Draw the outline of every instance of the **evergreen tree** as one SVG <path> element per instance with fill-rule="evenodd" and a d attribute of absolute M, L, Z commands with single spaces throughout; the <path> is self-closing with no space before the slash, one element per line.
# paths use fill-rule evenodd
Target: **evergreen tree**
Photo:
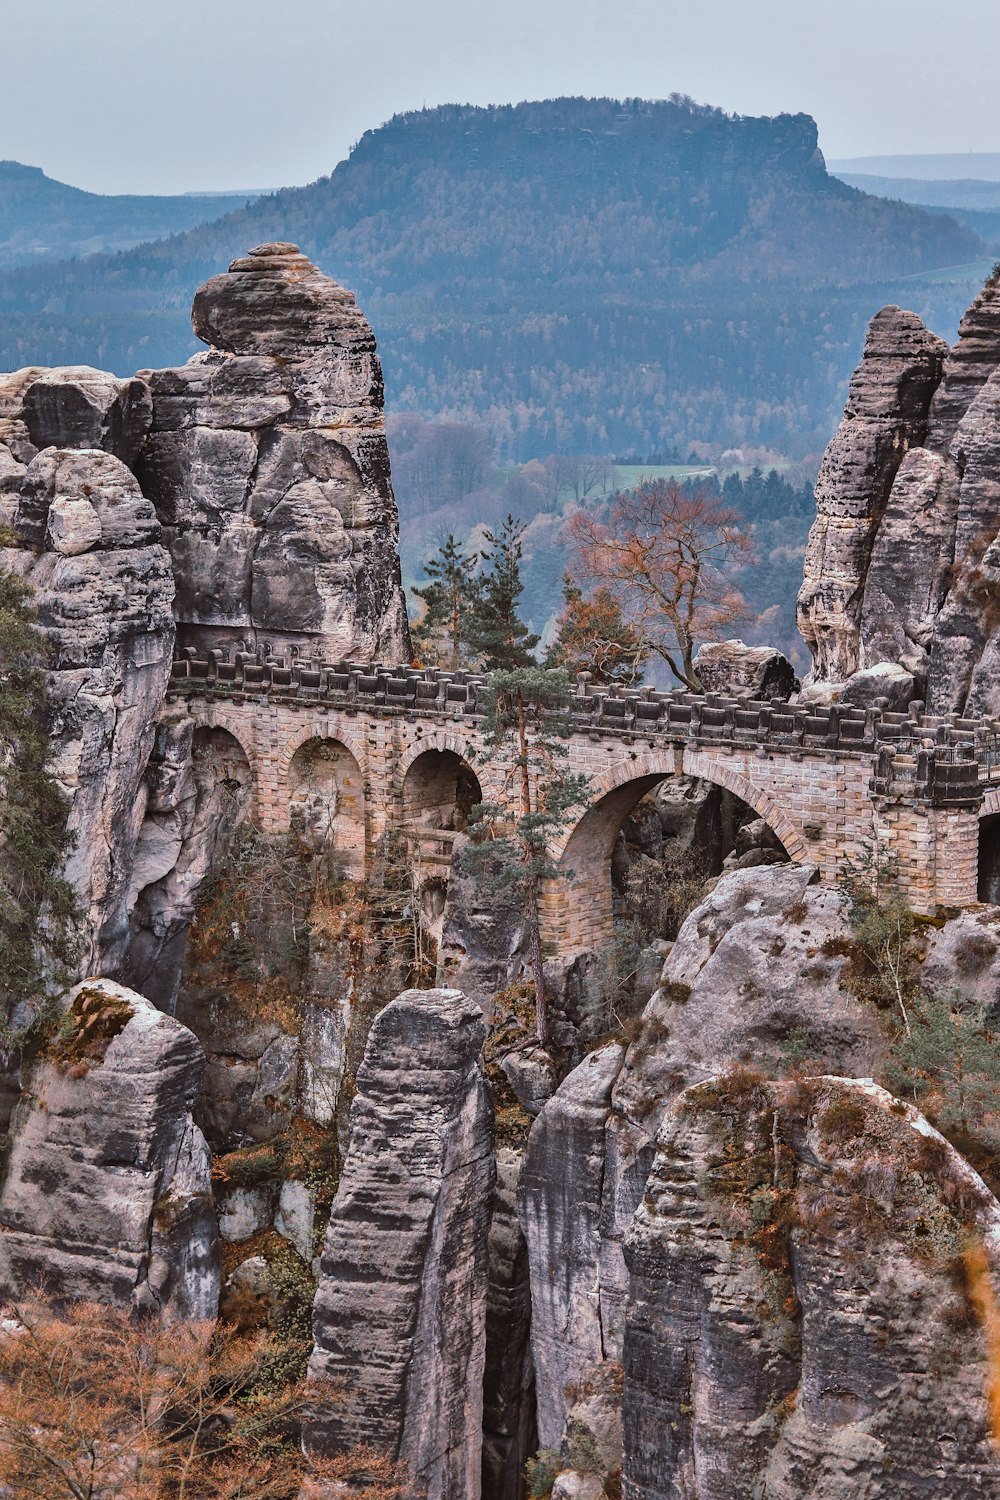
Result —
<path fill-rule="evenodd" d="M 551 859 L 548 850 L 549 840 L 571 822 L 576 810 L 586 805 L 590 788 L 589 778 L 569 771 L 566 740 L 573 729 L 569 711 L 573 688 L 565 672 L 530 666 L 495 672 L 477 698 L 485 709 L 484 736 L 490 758 L 500 755 L 511 765 L 506 784 L 516 813 L 507 805 L 482 804 L 473 810 L 473 842 L 464 854 L 464 867 L 476 878 L 480 889 L 502 906 L 522 913 L 527 927 L 538 1040 L 544 1047 L 547 1039 L 546 998 L 540 922 L 540 893 L 543 882 L 570 876 Z"/>
<path fill-rule="evenodd" d="M 546 657 L 546 666 L 563 668 L 573 677 L 582 672 L 589 672 L 596 683 L 636 685 L 641 680 L 643 665 L 650 653 L 641 638 L 624 620 L 618 603 L 609 589 L 600 587 L 589 600 L 568 573 L 563 580 L 564 608 L 557 621 L 557 635 Z"/>
<path fill-rule="evenodd" d="M 423 664 L 458 669 L 465 657 L 471 617 L 477 596 L 475 569 L 479 559 L 477 554 L 464 555 L 462 543 L 450 532 L 436 554 L 424 563 L 424 573 L 430 581 L 423 587 L 413 587 L 411 592 L 424 603 L 424 614 L 412 627 L 411 635 L 417 659 Z"/>
<path fill-rule="evenodd" d="M 533 653 L 540 640 L 518 616 L 518 604 L 524 588 L 521 574 L 523 524 L 509 513 L 498 532 L 486 531 L 485 538 L 490 550 L 483 555 L 487 570 L 479 576 L 475 608 L 470 620 L 469 641 L 475 656 L 487 671 L 527 668 L 537 666 Z"/>
<path fill-rule="evenodd" d="M 46 644 L 35 624 L 29 585 L 21 578 L 0 570 L 0 956 L 0 1051 L 12 1046 L 45 1007 L 45 999 L 66 982 L 75 954 L 74 929 L 77 916 L 73 891 L 60 872 L 74 838 L 67 832 L 68 800 L 47 764 L 50 752 Z"/>
<path fill-rule="evenodd" d="M 954 1129 L 996 1139 L 1000 1101 L 1000 1049 L 984 1007 L 972 1005 L 958 990 L 939 997 L 923 994 L 913 1007 L 911 1030 L 896 1039 L 885 1075 L 892 1089 L 922 1105 L 943 1130 Z"/>

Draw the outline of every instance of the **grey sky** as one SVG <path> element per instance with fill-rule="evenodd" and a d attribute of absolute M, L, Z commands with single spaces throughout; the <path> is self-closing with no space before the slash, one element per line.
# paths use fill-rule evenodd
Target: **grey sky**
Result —
<path fill-rule="evenodd" d="M 822 149 L 833 158 L 877 153 L 1000 150 L 1000 93 L 996 86 L 1000 13 L 995 0 L 766 0 L 376 0 L 97 0 L 0 0 L 0 30 L 5 58 L 0 155 L 43 167 L 52 176 L 100 192 L 171 192 L 304 183 L 330 170 L 362 133 L 400 110 L 446 102 L 502 102 L 564 94 L 663 97 L 675 91 L 743 113 L 809 112 L 818 120 Z"/>

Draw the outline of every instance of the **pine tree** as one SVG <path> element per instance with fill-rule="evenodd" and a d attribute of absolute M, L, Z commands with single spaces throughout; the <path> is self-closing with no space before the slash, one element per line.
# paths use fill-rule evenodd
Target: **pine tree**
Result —
<path fill-rule="evenodd" d="M 533 653 L 540 640 L 518 616 L 518 603 L 525 587 L 521 576 L 523 524 L 509 513 L 498 533 L 487 531 L 485 537 L 490 549 L 483 557 L 487 570 L 479 576 L 475 609 L 470 620 L 469 643 L 481 666 L 488 671 L 527 668 L 537 665 Z"/>
<path fill-rule="evenodd" d="M 508 785 L 516 814 L 507 806 L 483 804 L 473 810 L 473 842 L 465 853 L 463 864 L 485 894 L 493 897 L 499 905 L 522 913 L 528 929 L 529 959 L 535 995 L 536 1027 L 539 1043 L 544 1046 L 547 1039 L 546 997 L 540 921 L 540 895 L 543 882 L 571 876 L 551 859 L 547 848 L 552 837 L 571 823 L 577 809 L 586 806 L 590 790 L 589 778 L 569 771 L 566 741 L 573 729 L 569 711 L 573 690 L 566 672 L 532 666 L 494 672 L 476 700 L 486 710 L 482 731 L 490 758 L 503 753 L 511 759 Z"/>
<path fill-rule="evenodd" d="M 996 1034 L 991 1029 L 985 1008 L 971 1004 L 958 990 L 941 996 L 922 994 L 911 1010 L 911 1029 L 895 1040 L 886 1073 L 891 1088 L 923 1105 L 943 1130 L 954 1129 L 995 1139 L 1000 1109 L 1000 1051 Z"/>
<path fill-rule="evenodd" d="M 465 557 L 462 544 L 450 533 L 435 555 L 424 563 L 424 573 L 430 581 L 423 587 L 412 587 L 412 593 L 424 603 L 424 613 L 410 630 L 416 656 L 420 663 L 457 670 L 465 659 L 471 616 L 477 597 L 475 570 L 479 559 L 477 553 Z"/>
<path fill-rule="evenodd" d="M 21 577 L 0 570 L 0 956 L 0 1051 L 10 1047 L 45 1007 L 46 998 L 66 982 L 75 956 L 74 930 L 77 917 L 73 890 L 62 876 L 63 863 L 74 842 L 67 830 L 68 800 L 48 766 L 50 752 L 46 641 L 36 627 L 30 587 Z"/>
<path fill-rule="evenodd" d="M 587 598 L 568 573 L 563 580 L 564 608 L 557 621 L 557 635 L 547 655 L 546 666 L 562 668 L 574 677 L 581 672 L 589 672 L 596 683 L 636 685 L 641 680 L 643 665 L 650 653 L 639 635 L 624 620 L 618 603 L 609 589 L 600 587 L 591 598 Z"/>

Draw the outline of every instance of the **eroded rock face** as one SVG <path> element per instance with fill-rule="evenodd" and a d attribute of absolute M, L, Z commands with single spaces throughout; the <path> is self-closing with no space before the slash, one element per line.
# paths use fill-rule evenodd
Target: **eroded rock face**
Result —
<path fill-rule="evenodd" d="M 483 1432 L 483 1500 L 521 1500 L 525 1463 L 538 1447 L 535 1414 L 535 1379 L 530 1342 L 531 1310 L 528 1250 L 516 1213 L 517 1185 L 524 1153 L 509 1146 L 498 1146 L 496 1154 L 497 1177 L 489 1233 Z"/>
<path fill-rule="evenodd" d="M 145 491 L 153 498 L 174 560 L 181 641 L 206 649 L 297 648 L 320 659 L 409 660 L 409 642 L 397 551 L 398 526 L 385 437 L 382 376 L 371 329 L 351 294 L 320 273 L 292 244 L 261 245 L 198 290 L 193 309 L 194 330 L 211 348 L 179 369 L 145 372 L 153 397 L 152 431 L 138 467 Z"/>
<path fill-rule="evenodd" d="M 566 1413 L 565 1387 L 611 1353 L 611 1335 L 603 1317 L 599 1268 L 602 1256 L 601 1215 L 605 1159 L 605 1133 L 610 1112 L 612 1088 L 622 1066 L 622 1047 L 612 1043 L 590 1054 L 561 1085 L 536 1120 L 529 1137 L 518 1190 L 518 1214 L 529 1249 L 532 1301 L 531 1339 L 536 1379 L 539 1446 L 553 1448 L 560 1442 Z"/>
<path fill-rule="evenodd" d="M 173 586 L 169 555 L 160 543 L 160 526 L 132 474 L 118 458 L 104 451 L 46 448 L 16 472 L 0 506 L 0 516 L 14 528 L 20 546 L 0 549 L 0 567 L 25 577 L 33 588 L 39 623 L 53 647 L 51 681 L 53 769 L 73 801 L 68 825 L 78 840 L 65 868 L 85 916 L 80 973 L 121 973 L 128 941 L 127 895 L 146 796 L 144 775 L 169 674 L 174 632 L 172 616 Z"/>
<path fill-rule="evenodd" d="M 852 377 L 843 420 L 825 454 L 816 487 L 816 520 L 810 533 L 798 603 L 799 628 L 813 655 L 812 683 L 843 682 L 858 666 L 859 630 L 864 582 L 875 534 L 889 499 L 895 476 L 908 450 L 924 443 L 931 400 L 938 383 L 947 345 L 927 330 L 916 315 L 892 306 L 881 309 L 869 327 L 861 363 Z"/>
<path fill-rule="evenodd" d="M 683 1089 L 741 1060 L 778 1073 L 803 1064 L 871 1075 L 884 1053 L 884 1038 L 875 1013 L 855 1000 L 842 984 L 845 959 L 829 941 L 847 936 L 846 909 L 840 892 L 815 884 L 811 868 L 791 864 L 737 870 L 725 875 L 686 920 L 664 966 L 660 986 L 645 1009 L 638 1035 L 625 1052 L 611 1046 L 593 1055 L 570 1075 L 539 1115 L 530 1135 L 520 1188 L 520 1214 L 529 1247 L 540 1444 L 557 1446 L 567 1411 L 564 1387 L 599 1361 L 620 1359 L 629 1279 L 621 1247 L 645 1188 L 659 1126 L 671 1102 Z"/>
<path fill-rule="evenodd" d="M 168 1318 L 214 1318 L 219 1296 L 219 1241 L 211 1193 L 210 1154 L 190 1115 L 205 1066 L 202 1051 L 192 1033 L 135 992 L 105 979 L 91 979 L 69 993 L 68 1008 L 78 1019 L 76 1038 L 52 1060 L 38 1060 L 14 1113 L 9 1167 L 0 1197 L 0 1285 L 11 1290 L 42 1284 L 54 1295 L 160 1309 Z"/>
<path fill-rule="evenodd" d="M 314 1345 L 309 1377 L 345 1381 L 347 1393 L 306 1430 L 310 1449 L 339 1454 L 364 1443 L 399 1460 L 407 1474 L 406 1494 L 431 1500 L 473 1500 L 480 1494 L 488 1232 L 494 1180 L 491 1115 L 480 1059 L 486 1032 L 479 1007 L 454 990 L 405 991 L 380 1012 L 370 1033 L 351 1111 L 350 1143 L 326 1236 L 314 1312 Z"/>
<path fill-rule="evenodd" d="M 735 639 L 701 645 L 694 659 L 695 671 L 706 692 L 732 693 L 746 691 L 759 699 L 789 698 L 799 685 L 792 665 L 780 651 L 766 646 L 748 646 L 741 640 Z"/>
<path fill-rule="evenodd" d="M 98 449 L 112 454 L 131 467 L 148 433 L 151 417 L 151 401 L 149 389 L 140 378 L 123 379 L 88 366 L 47 368 L 34 367 L 0 375 L 0 441 L 10 447 L 18 461 L 26 462 L 44 448 Z"/>
<path fill-rule="evenodd" d="M 886 308 L 873 320 L 863 358 L 850 388 L 878 408 L 877 421 L 860 432 L 851 399 L 840 429 L 828 448 L 817 486 L 817 517 L 810 538 L 799 605 L 800 627 L 814 657 L 804 690 L 806 695 L 866 704 L 884 699 L 891 710 L 907 711 L 906 697 L 925 701 L 930 713 L 1000 714 L 1000 650 L 996 643 L 996 592 L 1000 577 L 1000 281 L 992 276 L 961 322 L 958 344 L 940 360 L 939 341 L 924 333 L 925 358 L 913 357 L 921 339 L 914 316 Z M 878 379 L 879 370 L 893 372 L 889 382 Z"/>
<path fill-rule="evenodd" d="M 971 1168 L 918 1113 L 867 1081 L 826 1077 L 776 1085 L 743 1075 L 701 1084 L 682 1095 L 659 1135 L 654 1167 L 625 1245 L 631 1280 L 624 1347 L 624 1496 L 628 1500 L 743 1500 L 763 1493 L 781 1500 L 812 1496 L 933 1497 L 937 1500 L 1000 1493 L 1000 1459 L 988 1436 L 986 1342 L 960 1270 L 969 1239 L 986 1248 L 984 1274 L 996 1284 L 1000 1264 L 1000 1206 Z"/>

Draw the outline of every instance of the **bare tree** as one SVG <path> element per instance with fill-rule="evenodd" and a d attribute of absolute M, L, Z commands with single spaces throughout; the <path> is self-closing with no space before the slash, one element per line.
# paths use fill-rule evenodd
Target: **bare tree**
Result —
<path fill-rule="evenodd" d="M 692 661 L 700 642 L 718 638 L 747 616 L 745 601 L 728 576 L 731 569 L 752 553 L 752 543 L 741 516 L 707 488 L 689 492 L 673 481 L 651 480 L 615 496 L 607 507 L 577 511 L 569 521 L 578 582 L 588 587 L 607 590 L 650 654 L 661 657 L 677 680 L 694 691 L 703 691 Z"/>

